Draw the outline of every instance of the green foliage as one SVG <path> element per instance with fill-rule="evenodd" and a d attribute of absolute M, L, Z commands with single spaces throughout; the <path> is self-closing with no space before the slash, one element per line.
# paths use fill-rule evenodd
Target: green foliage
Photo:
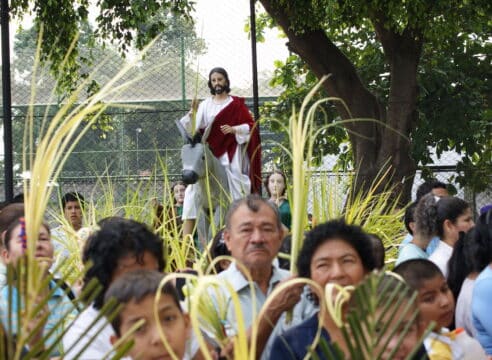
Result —
<path fill-rule="evenodd" d="M 477 191 L 485 190 L 492 172 L 491 141 L 491 129 L 490 94 L 492 90 L 490 79 L 483 75 L 492 72 L 492 67 L 488 55 L 492 45 L 484 35 L 460 33 L 457 37 L 440 44 L 433 44 L 425 47 L 423 58 L 419 73 L 420 92 L 419 103 L 419 119 L 416 129 L 412 132 L 413 157 L 424 166 L 432 162 L 429 147 L 435 147 L 438 158 L 446 151 L 455 151 L 463 157 L 458 164 L 459 175 L 455 180 L 461 185 L 471 186 Z"/>
<path fill-rule="evenodd" d="M 190 13 L 194 8 L 194 2 L 181 0 L 175 1 L 163 1 L 153 0 L 129 1 L 101 0 L 97 2 L 98 15 L 96 19 L 96 32 L 88 32 L 89 40 L 86 44 L 79 43 L 79 35 L 87 36 L 89 1 L 85 0 L 70 1 L 64 0 L 12 0 L 11 5 L 11 14 L 17 18 L 21 18 L 26 14 L 34 15 L 34 29 L 36 34 L 44 27 L 43 41 L 41 43 L 41 62 L 49 64 L 50 72 L 58 81 L 58 88 L 61 93 L 75 89 L 80 79 L 84 74 L 81 70 L 84 64 L 90 64 L 93 58 L 83 54 L 86 45 L 92 48 L 98 39 L 115 44 L 117 49 L 123 54 L 135 47 L 140 50 L 151 41 L 167 29 L 181 29 L 175 24 L 185 24 L 182 30 L 188 30 L 192 23 Z M 193 37 L 193 31 L 187 37 Z"/>
<path fill-rule="evenodd" d="M 375 0 L 353 0 L 349 1 L 323 0 L 310 1 L 302 0 L 280 0 L 271 2 L 274 7 L 285 9 L 292 24 L 293 30 L 300 33 L 304 31 L 320 28 L 334 29 L 340 31 L 344 29 L 363 30 L 366 26 L 368 21 L 382 23 L 385 28 L 399 35 L 408 30 L 420 33 L 427 39 L 437 40 L 450 37 L 465 27 L 470 31 L 480 32 L 486 30 L 492 8 L 490 2 L 483 0 L 439 0 L 430 2 L 425 0 L 408 1 L 404 0 L 385 1 Z"/>
<path fill-rule="evenodd" d="M 477 192 L 485 188 L 492 173 L 491 157 L 489 96 L 491 89 L 490 80 L 484 75 L 492 71 L 489 56 L 491 43 L 485 30 L 486 20 L 483 15 L 491 6 L 488 2 L 474 1 L 456 1 L 453 5 L 448 2 L 406 1 L 387 2 L 358 0 L 341 2 L 331 1 L 297 2 L 278 1 L 280 5 L 303 7 L 303 10 L 292 10 L 292 16 L 295 26 L 323 27 L 331 41 L 350 59 L 365 86 L 376 96 L 383 106 L 387 106 L 392 74 L 382 46 L 373 26 L 375 19 L 383 18 L 389 28 L 400 33 L 407 25 L 415 28 L 424 26 L 426 40 L 418 71 L 419 90 L 418 95 L 418 120 L 410 134 L 413 158 L 422 167 L 433 164 L 430 149 L 434 147 L 438 158 L 445 151 L 455 151 L 462 157 L 456 166 L 460 173 L 454 180 L 462 186 L 470 186 Z M 293 105 L 298 107 L 307 92 L 318 80 L 298 55 L 292 54 L 284 61 L 276 60 L 276 69 L 271 84 L 285 89 L 276 102 L 267 104 L 261 109 L 264 115 L 285 122 Z M 344 145 L 341 151 L 338 146 L 347 142 L 345 131 L 337 127 L 329 130 L 315 148 L 318 158 L 327 154 L 339 154 L 339 168 L 354 168 L 351 150 Z M 261 20 L 258 25 L 259 32 L 274 25 L 272 21 Z M 328 109 L 331 118 L 336 119 L 333 107 Z M 424 171 L 425 175 L 432 176 L 429 171 Z M 308 11 L 310 16 L 301 16 Z M 281 158 L 281 150 L 276 155 Z M 317 123 L 324 122 L 318 118 Z M 449 19 L 457 19 L 454 23 Z"/>
<path fill-rule="evenodd" d="M 278 59 L 275 63 L 276 68 L 270 86 L 283 86 L 286 90 L 274 101 L 265 103 L 261 109 L 261 117 L 268 119 L 274 119 L 275 121 L 268 120 L 268 125 L 272 131 L 287 134 L 287 125 L 293 108 L 299 109 L 310 90 L 315 86 L 318 80 L 297 55 L 291 55 L 283 62 Z M 343 126 L 334 126 L 337 117 L 335 112 L 333 103 L 324 102 L 318 105 L 318 110 L 314 114 L 313 123 L 316 129 L 322 129 L 320 135 L 314 139 L 314 143 L 311 162 L 315 165 L 319 165 L 326 154 L 339 154 L 339 164 L 343 163 L 346 159 L 351 157 L 350 147 L 340 147 L 341 142 L 347 142 L 347 134 Z M 277 161 L 286 171 L 291 168 L 291 160 L 283 151 L 282 146 L 274 148 L 277 158 L 282 159 Z M 310 100 L 310 104 L 327 97 L 326 91 L 321 88 Z M 287 142 L 281 145 L 288 147 Z M 332 126 L 326 127 L 330 123 Z M 286 142 L 289 138 L 285 137 Z"/>

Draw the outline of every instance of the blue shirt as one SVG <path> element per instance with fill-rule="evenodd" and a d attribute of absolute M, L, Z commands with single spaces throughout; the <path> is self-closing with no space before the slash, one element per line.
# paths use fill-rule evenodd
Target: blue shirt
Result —
<path fill-rule="evenodd" d="M 395 264 L 395 266 L 396 266 L 403 262 L 407 260 L 416 259 L 427 259 L 429 256 L 425 251 L 416 245 L 412 243 L 408 243 L 401 248 L 398 258 Z"/>
<path fill-rule="evenodd" d="M 426 249 L 426 253 L 430 256 L 435 250 L 439 244 L 440 240 L 440 238 L 436 236 L 432 238 Z M 401 252 L 403 248 L 406 244 L 410 243 L 413 238 L 412 234 L 407 234 L 400 244 L 399 252 Z"/>
<path fill-rule="evenodd" d="M 283 334 L 276 337 L 273 343 L 270 355 L 270 359 L 275 360 L 280 359 L 284 360 L 297 359 L 302 360 L 307 355 L 308 349 L 314 341 L 317 333 L 319 324 L 317 313 L 300 324 L 288 330 Z M 327 358 L 321 349 L 320 343 L 325 342 L 329 349 L 333 350 L 328 332 L 322 327 L 318 344 L 315 349 L 315 351 L 319 358 L 323 359 Z"/>
<path fill-rule="evenodd" d="M 48 299 L 47 304 L 49 311 L 49 315 L 43 331 L 43 335 L 48 334 L 57 324 L 58 328 L 50 335 L 45 344 L 46 347 L 50 347 L 62 333 L 65 327 L 58 324 L 63 323 L 66 325 L 76 317 L 76 310 L 73 304 L 63 290 L 52 281 L 49 284 L 50 289 L 56 288 L 51 297 Z M 0 293 L 0 314 L 1 320 L 6 330 L 13 334 L 17 334 L 18 330 L 18 324 L 17 319 L 18 309 L 17 305 L 23 301 L 19 301 L 19 294 L 17 288 L 12 286 L 5 286 Z M 51 356 L 59 356 L 61 352 L 62 346 L 61 342 L 58 338 L 59 343 L 51 353 Z M 11 298 L 11 328 L 9 328 L 9 306 L 8 302 Z M 9 293 L 11 288 L 12 294 Z"/>
<path fill-rule="evenodd" d="M 492 269 L 489 264 L 476 279 L 473 291 L 472 304 L 472 320 L 477 332 L 476 337 L 488 355 L 492 355 L 492 314 L 491 310 L 492 298 Z"/>

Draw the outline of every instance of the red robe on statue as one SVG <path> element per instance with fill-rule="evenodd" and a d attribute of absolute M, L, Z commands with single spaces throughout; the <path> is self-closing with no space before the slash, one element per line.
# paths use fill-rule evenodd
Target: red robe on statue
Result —
<path fill-rule="evenodd" d="M 249 175 L 251 182 L 251 193 L 261 193 L 261 185 L 262 181 L 261 172 L 261 143 L 258 124 L 253 119 L 249 110 L 245 104 L 244 98 L 232 96 L 232 102 L 217 114 L 212 124 L 211 129 L 207 141 L 212 152 L 217 158 L 227 152 L 230 162 L 238 145 L 236 141 L 235 134 L 223 134 L 220 128 L 223 125 L 238 126 L 236 125 L 248 124 L 250 128 L 250 138 L 247 147 L 247 153 L 250 163 L 250 168 Z"/>

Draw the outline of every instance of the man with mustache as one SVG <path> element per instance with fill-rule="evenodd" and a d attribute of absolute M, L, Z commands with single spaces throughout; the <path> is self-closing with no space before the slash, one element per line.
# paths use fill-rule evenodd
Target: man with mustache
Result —
<path fill-rule="evenodd" d="M 210 70 L 208 85 L 212 96 L 201 102 L 196 112 L 196 129 L 192 129 L 192 119 L 196 105 L 192 104 L 192 111 L 181 119 L 181 123 L 190 134 L 196 130 L 203 131 L 210 127 L 210 133 L 206 140 L 212 152 L 219 160 L 226 170 L 230 192 L 233 200 L 238 199 L 250 193 L 259 193 L 261 189 L 261 152 L 259 131 L 243 98 L 230 95 L 230 83 L 227 71 L 219 66 Z M 194 201 L 196 192 L 195 185 L 187 187 L 184 200 L 182 217 L 183 223 L 183 235 L 191 234 L 193 230 L 198 211 Z"/>
<path fill-rule="evenodd" d="M 223 235 L 224 241 L 234 260 L 227 269 L 216 276 L 230 285 L 238 296 L 241 304 L 241 311 L 245 327 L 250 328 L 271 293 L 280 282 L 290 277 L 290 272 L 279 268 L 276 259 L 282 240 L 282 226 L 277 207 L 266 199 L 262 198 L 256 194 L 251 194 L 244 198 L 236 200 L 231 204 L 226 216 L 226 225 Z M 282 313 L 291 308 L 299 302 L 303 288 L 302 284 L 289 287 L 273 300 L 265 311 L 264 316 L 258 325 L 257 343 L 257 356 L 261 354 Z M 211 296 L 218 309 L 222 307 L 219 303 L 227 304 L 227 311 L 223 320 L 224 328 L 228 336 L 232 336 L 237 333 L 237 317 L 231 297 L 230 289 L 223 288 L 219 292 L 211 291 Z M 222 349 L 222 355 L 229 355 L 233 345 L 231 340 L 231 348 Z M 257 311 L 253 314 L 253 304 Z M 254 294 L 250 289 L 254 287 Z"/>

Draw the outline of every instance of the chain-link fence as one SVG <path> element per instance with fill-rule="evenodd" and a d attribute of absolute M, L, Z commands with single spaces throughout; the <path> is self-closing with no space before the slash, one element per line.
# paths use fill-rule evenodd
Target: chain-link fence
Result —
<path fill-rule="evenodd" d="M 100 184 L 110 181 L 116 195 L 123 202 L 129 188 L 138 189 L 142 181 L 151 181 L 155 193 L 162 194 L 164 173 L 170 182 L 180 179 L 181 167 L 180 153 L 183 142 L 175 125 L 175 121 L 188 111 L 188 101 L 184 104 L 179 100 L 172 101 L 155 101 L 132 103 L 130 108 L 122 107 L 110 108 L 107 112 L 112 129 L 104 132 L 98 129 L 91 130 L 85 135 L 69 157 L 57 182 L 58 189 L 53 195 L 52 201 L 56 201 L 56 195 L 71 191 L 79 191 L 96 199 L 104 189 Z M 27 106 L 14 107 L 13 129 L 14 147 L 15 189 L 14 194 L 22 191 L 21 175 L 22 141 Z M 271 131 L 266 123 L 262 123 L 261 129 L 264 170 L 272 169 L 273 149 L 281 139 L 282 135 Z M 479 194 L 456 186 L 456 195 L 469 201 L 477 211 L 486 204 L 491 202 L 492 195 L 490 191 Z M 447 184 L 456 174 L 454 166 L 435 166 L 433 167 L 435 178 Z M 35 122 L 40 124 L 47 113 L 46 106 L 35 106 L 34 111 Z M 332 173 L 328 170 L 320 170 L 321 176 L 349 178 L 339 173 Z M 418 171 L 415 179 L 413 193 L 423 181 Z M 329 161 L 324 164 L 326 169 L 333 168 L 336 157 L 330 157 Z M 261 98 L 260 105 L 265 101 L 270 101 L 275 98 Z M 247 99 L 248 106 L 252 107 L 252 99 Z M 343 199 L 343 193 L 338 195 Z"/>
<path fill-rule="evenodd" d="M 156 43 L 154 47 L 121 82 L 132 80 L 131 85 L 123 88 L 112 100 L 126 105 L 107 109 L 105 121 L 98 129 L 91 129 L 76 147 L 67 162 L 58 180 L 58 193 L 76 190 L 88 194 L 97 194 L 97 183 L 108 177 L 117 188 L 114 193 L 124 194 L 128 186 L 145 179 L 162 179 L 163 168 L 171 181 L 179 178 L 181 165 L 179 156 L 182 143 L 174 123 L 189 109 L 190 98 L 203 98 L 208 95 L 207 78 L 209 70 L 216 65 L 228 69 L 232 87 L 232 93 L 247 98 L 248 106 L 252 106 L 252 71 L 251 44 L 244 29 L 249 13 L 249 0 L 215 1 L 213 7 L 207 2 L 198 2 L 195 35 L 179 34 Z M 13 59 L 12 73 L 13 125 L 15 193 L 21 192 L 21 157 L 24 122 L 27 112 L 27 104 L 31 103 L 31 83 L 34 48 L 34 46 L 16 48 Z M 281 89 L 269 87 L 268 83 L 274 70 L 274 59 L 284 59 L 287 54 L 285 39 L 279 38 L 277 33 L 266 32 L 264 42 L 257 45 L 257 56 L 260 103 L 274 99 L 280 94 Z M 54 80 L 44 72 L 37 77 L 34 115 L 36 123 L 49 120 L 64 99 L 53 92 Z M 102 85 L 133 57 L 123 58 L 109 48 L 96 48 L 97 53 L 94 78 Z M 272 148 L 281 135 L 273 133 L 265 123 L 261 128 L 264 166 L 268 169 L 272 154 Z M 476 209 L 492 201 L 491 191 L 479 195 L 458 187 L 457 196 L 463 197 L 474 204 Z M 447 183 L 454 173 L 453 164 L 445 168 L 436 162 L 435 177 Z M 418 175 L 415 181 L 415 188 L 423 181 Z M 2 182 L 0 197 L 4 194 Z"/>

